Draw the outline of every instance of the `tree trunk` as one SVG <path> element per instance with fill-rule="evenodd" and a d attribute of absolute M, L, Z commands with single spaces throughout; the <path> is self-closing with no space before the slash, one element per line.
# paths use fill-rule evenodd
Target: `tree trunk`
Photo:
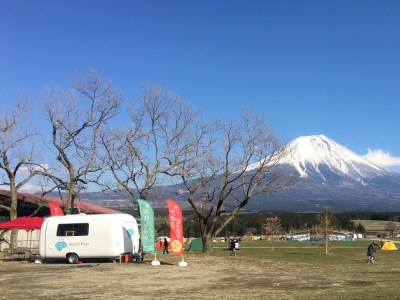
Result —
<path fill-rule="evenodd" d="M 66 215 L 70 215 L 73 213 L 75 194 L 75 181 L 76 179 L 74 174 L 74 170 L 73 166 L 70 165 L 69 170 L 69 177 L 68 190 L 66 208 Z"/>
<path fill-rule="evenodd" d="M 274 249 L 274 236 L 272 233 L 272 240 L 271 249 Z"/>
<path fill-rule="evenodd" d="M 207 253 L 211 251 L 212 249 L 212 237 L 208 234 L 204 234 L 206 235 L 202 235 L 203 250 L 203 253 Z"/>
<path fill-rule="evenodd" d="M 18 199 L 16 188 L 15 178 L 11 177 L 10 181 L 11 203 L 9 212 L 10 218 L 10 220 L 14 220 L 18 217 L 17 213 Z M 18 246 L 17 244 L 18 242 L 18 230 L 13 230 L 11 231 L 10 240 L 10 248 L 14 248 Z"/>
<path fill-rule="evenodd" d="M 206 253 L 211 251 L 211 247 L 212 237 L 210 233 L 209 232 L 208 227 L 205 220 L 201 218 L 199 218 L 200 232 L 202 240 L 203 246 L 203 253 Z"/>
<path fill-rule="evenodd" d="M 325 253 L 327 256 L 328 252 L 328 235 L 325 239 Z"/>

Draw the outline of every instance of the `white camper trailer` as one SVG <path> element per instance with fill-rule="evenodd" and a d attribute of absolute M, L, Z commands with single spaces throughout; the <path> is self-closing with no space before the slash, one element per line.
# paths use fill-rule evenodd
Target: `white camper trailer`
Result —
<path fill-rule="evenodd" d="M 39 243 L 39 256 L 43 259 L 67 259 L 69 263 L 77 263 L 79 259 L 92 258 L 102 258 L 117 259 L 124 253 L 136 253 L 139 249 L 139 232 L 137 222 L 133 216 L 126 214 L 102 214 L 100 215 L 78 215 L 56 216 L 50 217 L 45 220 L 41 228 Z"/>

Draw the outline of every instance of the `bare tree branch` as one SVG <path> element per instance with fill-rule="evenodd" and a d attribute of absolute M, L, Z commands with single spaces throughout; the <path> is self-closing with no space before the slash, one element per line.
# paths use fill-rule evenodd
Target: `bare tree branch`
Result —
<path fill-rule="evenodd" d="M 2 205 L 0 207 L 8 211 L 11 220 L 17 218 L 18 190 L 24 186 L 35 177 L 38 173 L 34 166 L 41 166 L 37 161 L 39 156 L 33 145 L 32 139 L 36 134 L 33 127 L 27 122 L 30 120 L 29 115 L 30 109 L 29 105 L 20 103 L 15 105 L 11 111 L 1 111 L 0 140 L 0 170 L 2 181 L 2 185 L 8 185 L 11 196 L 10 206 Z M 13 246 L 17 240 L 16 232 L 12 232 L 11 237 L 11 245 Z"/>
<path fill-rule="evenodd" d="M 285 146 L 272 132 L 259 115 L 244 111 L 241 120 L 237 122 L 221 122 L 213 127 L 217 130 L 212 136 L 204 137 L 200 145 L 207 141 L 212 141 L 207 148 L 202 148 L 202 155 L 194 161 L 184 161 L 179 165 L 182 181 L 188 193 L 187 200 L 195 211 L 200 222 L 200 228 L 203 241 L 204 251 L 207 251 L 210 240 L 221 232 L 236 216 L 240 210 L 244 207 L 258 194 L 266 194 L 276 191 L 292 184 L 293 180 L 285 171 L 277 167 L 280 160 L 286 152 Z M 220 218 L 224 212 L 224 220 Z"/>
<path fill-rule="evenodd" d="M 170 183 L 173 177 L 179 175 L 177 167 L 181 159 L 190 160 L 198 154 L 189 151 L 191 144 L 187 143 L 192 127 L 199 123 L 200 117 L 199 113 L 191 108 L 189 104 L 183 102 L 173 91 L 165 91 L 158 85 L 148 85 L 143 88 L 139 105 L 137 106 L 132 105 L 130 109 L 131 126 L 127 128 L 108 130 L 102 134 L 102 144 L 105 150 L 109 167 L 119 186 L 126 190 L 130 195 L 134 204 L 138 197 L 148 199 L 149 193 L 154 186 L 168 182 Z"/>
<path fill-rule="evenodd" d="M 56 153 L 57 159 L 64 169 L 64 176 L 54 175 L 51 177 L 58 189 L 67 190 L 67 206 L 66 213 L 70 214 L 74 206 L 74 201 L 87 184 L 97 182 L 102 172 L 103 167 L 99 155 L 97 147 L 99 133 L 102 127 L 106 125 L 109 120 L 117 115 L 121 104 L 121 96 L 119 92 L 113 88 L 111 82 L 104 82 L 96 72 L 90 70 L 85 81 L 77 80 L 74 91 L 62 92 L 53 87 L 48 87 L 42 95 L 42 101 L 52 129 L 52 144 Z"/>

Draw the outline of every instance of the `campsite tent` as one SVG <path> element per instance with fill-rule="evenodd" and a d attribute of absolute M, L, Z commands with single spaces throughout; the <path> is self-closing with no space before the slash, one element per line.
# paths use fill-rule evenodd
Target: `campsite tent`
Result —
<path fill-rule="evenodd" d="M 0 223 L 0 229 L 22 229 L 28 232 L 34 230 L 40 230 L 41 226 L 44 221 L 44 219 L 39 217 L 21 217 L 10 221 L 2 223 Z"/>
<path fill-rule="evenodd" d="M 381 250 L 398 250 L 398 249 L 392 241 L 388 241 L 386 242 L 382 245 Z"/>
<path fill-rule="evenodd" d="M 195 238 L 191 240 L 189 247 L 187 250 L 192 251 L 202 251 L 203 249 L 203 243 L 201 238 Z"/>

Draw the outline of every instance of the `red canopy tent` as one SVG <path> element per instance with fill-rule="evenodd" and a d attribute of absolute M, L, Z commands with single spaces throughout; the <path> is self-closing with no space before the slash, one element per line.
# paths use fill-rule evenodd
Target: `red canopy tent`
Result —
<path fill-rule="evenodd" d="M 2 223 L 0 223 L 0 229 L 7 229 L 11 230 L 12 229 L 25 230 L 27 233 L 26 244 L 26 248 L 28 248 L 28 233 L 30 232 L 31 237 L 30 238 L 30 244 L 29 248 L 31 251 L 32 247 L 32 231 L 35 230 L 40 230 L 42 225 L 44 221 L 44 219 L 39 217 L 22 217 Z"/>
<path fill-rule="evenodd" d="M 28 232 L 34 230 L 40 230 L 43 222 L 44 222 L 44 219 L 39 217 L 21 217 L 13 220 L 2 223 L 0 223 L 0 229 L 22 229 Z"/>

